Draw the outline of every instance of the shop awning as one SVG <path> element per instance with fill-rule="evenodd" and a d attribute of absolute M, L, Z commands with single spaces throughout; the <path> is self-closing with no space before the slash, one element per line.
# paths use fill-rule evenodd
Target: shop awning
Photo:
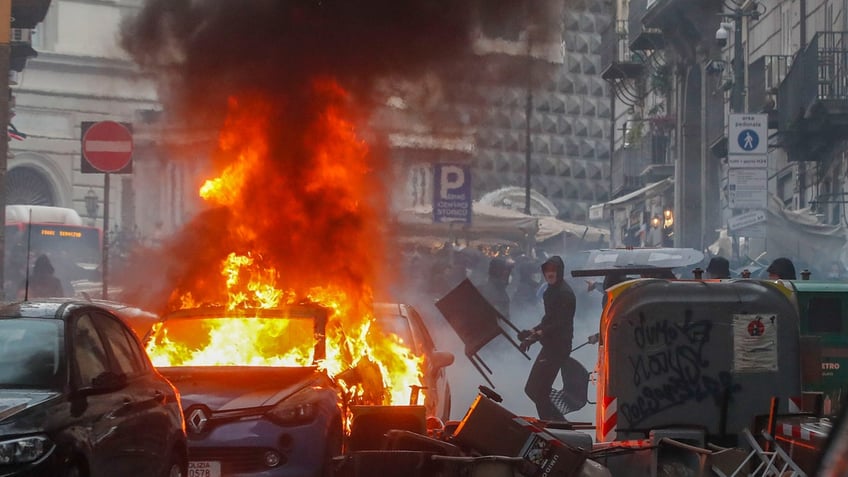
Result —
<path fill-rule="evenodd" d="M 590 207 L 589 214 L 589 219 L 593 221 L 602 220 L 608 216 L 607 212 L 612 209 L 654 197 L 663 193 L 673 186 L 674 182 L 672 178 L 665 179 L 648 185 L 642 188 L 613 199 L 604 203 L 596 204 Z"/>

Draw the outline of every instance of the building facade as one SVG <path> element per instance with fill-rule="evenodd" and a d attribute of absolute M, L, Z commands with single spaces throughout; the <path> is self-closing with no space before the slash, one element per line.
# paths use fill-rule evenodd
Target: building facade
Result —
<path fill-rule="evenodd" d="M 26 137 L 11 140 L 7 179 L 7 203 L 50 205 L 73 208 L 92 223 L 102 227 L 104 216 L 104 173 L 90 174 L 81 172 L 81 126 L 83 122 L 113 121 L 130 124 L 134 129 L 151 120 L 160 109 L 154 82 L 149 78 L 142 77 L 118 44 L 119 27 L 123 18 L 138 11 L 142 2 L 136 0 L 107 1 L 53 0 L 44 19 L 33 31 L 32 44 L 37 56 L 28 59 L 25 69 L 15 76 L 11 87 L 15 100 L 15 114 L 10 123 Z M 158 215 L 167 208 L 153 207 L 138 208 L 137 204 L 170 204 L 169 197 L 150 196 L 144 184 L 154 176 L 156 184 L 170 173 L 160 163 L 152 163 L 137 149 L 132 161 L 132 174 L 110 174 L 109 217 L 110 229 L 140 229 L 141 233 L 152 233 L 156 223 L 169 219 Z"/>
<path fill-rule="evenodd" d="M 730 3 L 718 1 L 623 0 L 616 3 L 616 29 L 605 36 L 604 76 L 615 93 L 613 133 L 612 201 L 595 206 L 593 218 L 611 224 L 618 246 L 640 212 L 643 225 L 662 211 L 674 215 L 672 236 L 674 245 L 704 249 L 730 256 L 791 256 L 813 268 L 821 267 L 813 256 L 826 250 L 839 252 L 844 244 L 844 196 L 848 98 L 844 84 L 848 71 L 845 62 L 848 1 L 840 0 L 798 0 Z M 767 119 L 767 167 L 763 178 L 765 225 L 734 230 L 728 228 L 728 222 L 752 210 L 732 207 L 737 175 L 728 160 L 729 122 L 730 114 L 754 114 Z M 673 191 L 656 200 L 657 165 L 673 183 Z"/>
<path fill-rule="evenodd" d="M 13 126 L 27 137 L 11 141 L 7 181 L 8 202 L 73 207 L 92 224 L 104 225 L 104 199 L 108 195 L 108 227 L 146 236 L 175 230 L 197 210 L 196 189 L 190 164 L 203 161 L 170 161 L 163 157 L 158 122 L 161 111 L 154 80 L 142 76 L 117 43 L 122 19 L 139 11 L 142 0 L 53 0 L 43 21 L 34 30 L 31 43 L 38 56 L 30 58 L 12 86 L 16 104 Z M 400 201 L 424 201 L 431 190 L 433 161 L 464 161 L 472 166 L 474 198 L 479 199 L 501 189 L 526 190 L 527 178 L 536 205 L 533 212 L 585 224 L 590 205 L 609 199 L 610 133 L 608 126 L 612 113 L 608 85 L 598 76 L 601 68 L 601 33 L 612 20 L 608 1 L 600 0 L 563 1 L 557 10 L 556 42 L 548 38 L 532 64 L 533 84 L 511 80 L 468 86 L 474 93 L 448 106 L 455 117 L 466 118 L 454 140 L 430 142 L 432 136 L 395 131 L 391 140 L 398 171 L 408 179 Z M 135 144 L 131 174 L 110 174 L 109 194 L 104 190 L 104 175 L 81 172 L 81 123 L 109 120 L 132 124 Z M 524 52 L 501 46 L 520 43 L 500 40 L 477 46 L 486 61 L 498 57 L 524 64 Z M 520 36 L 526 25 L 494 26 L 495 35 Z M 501 194 L 500 205 L 523 210 L 524 204 Z M 481 24 L 481 29 L 492 30 L 492 25 Z"/>

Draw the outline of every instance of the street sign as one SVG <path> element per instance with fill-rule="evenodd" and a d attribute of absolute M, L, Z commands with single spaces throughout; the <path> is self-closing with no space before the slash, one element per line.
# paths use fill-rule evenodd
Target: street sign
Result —
<path fill-rule="evenodd" d="M 434 165 L 433 222 L 456 222 L 471 223 L 472 211 L 471 182 L 471 175 L 470 166 L 466 165 L 440 163 Z"/>
<path fill-rule="evenodd" d="M 731 217 L 727 221 L 728 228 L 732 231 L 737 231 L 741 229 L 765 222 L 767 220 L 766 211 L 762 210 L 754 210 L 742 214 Z"/>
<path fill-rule="evenodd" d="M 767 155 L 767 148 L 768 114 L 729 114 L 728 139 L 728 155 L 741 154 L 752 154 Z"/>
<path fill-rule="evenodd" d="M 767 170 L 762 168 L 756 169 L 728 169 L 728 202 L 731 209 L 767 209 Z"/>
<path fill-rule="evenodd" d="M 100 122 L 82 122 L 81 147 L 82 156 L 81 173 L 130 173 L 133 150 L 133 140 L 130 125 L 113 121 L 102 121 Z"/>
<path fill-rule="evenodd" d="M 743 154 L 728 154 L 728 167 L 733 168 L 767 168 L 768 164 L 768 155 Z"/>
<path fill-rule="evenodd" d="M 752 225 L 731 233 L 731 235 L 744 237 L 751 238 L 766 238 L 767 234 L 767 223 L 760 223 L 758 224 Z"/>

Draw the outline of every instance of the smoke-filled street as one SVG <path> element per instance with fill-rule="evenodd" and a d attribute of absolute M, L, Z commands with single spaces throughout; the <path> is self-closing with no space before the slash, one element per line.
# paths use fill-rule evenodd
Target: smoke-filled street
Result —
<path fill-rule="evenodd" d="M 3 215 L 0 324 L 0 475 L 225 477 L 497 476 L 754 475 L 842 475 L 848 338 L 848 216 L 845 212 L 848 130 L 848 4 L 824 0 L 734 1 L 476 0 L 124 0 L 120 2 L 0 0 L 0 67 L 9 78 L 0 94 L 0 121 L 9 133 L 0 150 Z"/>

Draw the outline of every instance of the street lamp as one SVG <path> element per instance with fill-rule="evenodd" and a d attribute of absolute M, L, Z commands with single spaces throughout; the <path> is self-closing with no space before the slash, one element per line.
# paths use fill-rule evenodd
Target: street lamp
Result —
<path fill-rule="evenodd" d="M 95 191 L 91 187 L 84 197 L 86 211 L 88 216 L 93 219 L 96 219 L 99 207 L 99 199 Z"/>

